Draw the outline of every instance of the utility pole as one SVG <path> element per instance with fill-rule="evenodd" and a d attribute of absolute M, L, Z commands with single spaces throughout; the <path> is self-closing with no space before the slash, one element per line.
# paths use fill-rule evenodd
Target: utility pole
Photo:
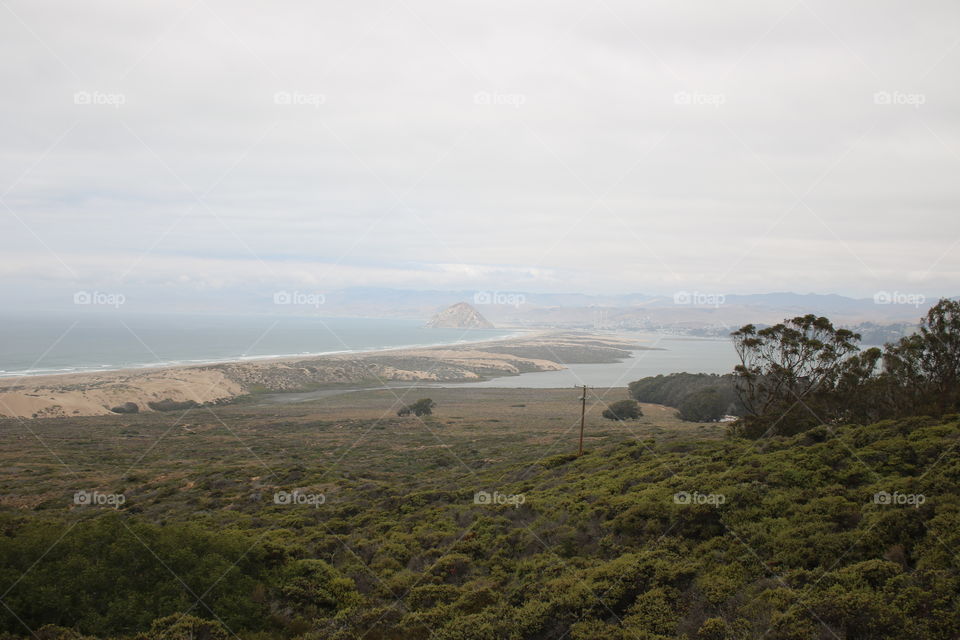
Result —
<path fill-rule="evenodd" d="M 578 457 L 583 455 L 583 442 L 585 418 L 585 413 L 587 386 L 582 384 L 581 411 L 580 431 L 579 438 Z"/>

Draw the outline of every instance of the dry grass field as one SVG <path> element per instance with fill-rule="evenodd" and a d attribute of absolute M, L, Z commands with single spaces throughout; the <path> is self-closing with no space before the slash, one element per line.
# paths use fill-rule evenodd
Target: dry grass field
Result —
<path fill-rule="evenodd" d="M 279 486 L 302 475 L 316 482 L 369 479 L 401 481 L 440 468 L 448 480 L 576 452 L 579 425 L 579 392 L 575 389 L 503 389 L 462 387 L 450 388 L 408 388 L 349 391 L 318 397 L 307 394 L 258 395 L 234 404 L 160 413 L 30 420 L 7 419 L 0 423 L 5 436 L 0 442 L 0 500 L 9 507 L 70 510 L 73 492 L 83 489 L 122 492 L 138 498 L 139 508 L 176 508 L 178 492 L 190 500 L 210 500 L 209 484 L 223 481 L 219 492 L 238 496 L 264 484 Z M 723 425 L 681 422 L 671 408 L 645 403 L 641 419 L 624 423 L 601 418 L 606 404 L 626 397 L 626 389 L 592 389 L 587 400 L 585 448 L 632 439 L 676 440 L 723 437 Z M 426 396 L 438 403 L 433 415 L 424 418 L 396 416 L 399 406 Z"/>

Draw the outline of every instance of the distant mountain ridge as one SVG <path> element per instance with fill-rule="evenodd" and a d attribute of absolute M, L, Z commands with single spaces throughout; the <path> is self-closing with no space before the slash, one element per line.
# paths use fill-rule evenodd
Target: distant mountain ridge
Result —
<path fill-rule="evenodd" d="M 476 309 L 482 309 L 483 317 L 498 326 L 510 325 L 532 327 L 662 330 L 698 333 L 704 331 L 724 334 L 746 323 L 771 324 L 793 316 L 810 313 L 827 316 L 836 323 L 853 326 L 867 322 L 883 325 L 905 323 L 913 325 L 937 300 L 930 296 L 918 304 L 897 303 L 896 291 L 889 294 L 886 303 L 883 298 L 855 298 L 834 294 L 801 294 L 786 292 L 751 294 L 705 293 L 697 290 L 679 291 L 673 295 L 623 294 L 540 293 L 519 291 L 409 290 L 368 287 L 356 287 L 327 292 L 324 312 L 336 316 L 431 318 L 436 311 L 459 301 L 471 301 Z"/>

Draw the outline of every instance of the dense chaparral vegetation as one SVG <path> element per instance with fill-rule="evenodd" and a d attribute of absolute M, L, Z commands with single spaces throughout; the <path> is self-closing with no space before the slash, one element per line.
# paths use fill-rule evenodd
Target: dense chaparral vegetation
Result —
<path fill-rule="evenodd" d="M 193 637 L 162 629 L 202 622 L 167 617 L 184 611 L 212 628 L 209 638 L 234 632 L 242 637 L 367 638 L 754 638 L 793 639 L 835 635 L 845 638 L 956 638 L 960 632 L 960 573 L 955 552 L 960 544 L 960 463 L 953 451 L 960 434 L 957 416 L 893 420 L 866 426 L 818 427 L 799 435 L 757 442 L 735 439 L 654 445 L 649 441 L 626 442 L 590 451 L 582 457 L 554 456 L 503 482 L 501 491 L 526 497 L 521 505 L 476 504 L 470 486 L 435 488 L 435 469 L 402 485 L 352 481 L 337 498 L 318 508 L 260 504 L 239 493 L 239 483 L 219 489 L 226 508 L 152 519 L 137 513 L 136 504 L 77 517 L 56 513 L 4 514 L 0 550 L 6 608 L 0 619 L 10 635 L 51 623 L 93 636 Z M 678 499 L 678 495 L 723 495 L 723 503 Z M 922 503 L 898 501 L 896 496 L 924 496 Z M 63 637 L 68 632 L 49 628 L 44 637 Z"/>
<path fill-rule="evenodd" d="M 924 638 L 946 640 L 960 637 L 960 371 L 960 304 L 944 300 L 932 309 L 916 333 L 882 349 L 858 350 L 856 334 L 809 315 L 760 330 L 748 324 L 733 335 L 742 362 L 731 376 L 676 375 L 645 379 L 629 386 L 633 401 L 669 403 L 705 423 L 734 408 L 745 416 L 723 437 L 597 439 L 583 457 L 561 454 L 522 459 L 502 449 L 494 459 L 466 446 L 449 452 L 476 465 L 401 456 L 403 469 L 388 476 L 361 472 L 335 474 L 295 462 L 274 469 L 268 481 L 214 454 L 204 463 L 203 497 L 170 488 L 136 489 L 116 508 L 63 508 L 63 502 L 0 510 L 0 625 L 5 636 L 63 640 L 82 637 L 190 640 L 347 639 L 639 638 L 643 640 L 767 638 L 771 640 Z M 427 410 L 421 422 L 433 436 L 445 425 Z M 298 500 L 311 487 L 328 490 L 322 501 Z M 418 412 L 412 407 L 398 428 L 410 430 Z M 517 404 L 515 431 L 523 432 L 522 404 Z M 300 487 L 278 500 L 276 488 Z M 371 419 L 356 428 L 379 428 Z M 134 471 L 125 480 L 138 487 Z M 44 471 L 33 482 L 49 482 Z"/>

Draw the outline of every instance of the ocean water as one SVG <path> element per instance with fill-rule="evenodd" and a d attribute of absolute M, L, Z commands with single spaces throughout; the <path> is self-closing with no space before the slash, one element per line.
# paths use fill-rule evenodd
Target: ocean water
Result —
<path fill-rule="evenodd" d="M 636 340 L 653 349 L 633 351 L 631 357 L 617 363 L 591 364 L 569 364 L 565 370 L 527 373 L 516 376 L 502 377 L 469 384 L 473 386 L 498 388 L 559 388 L 586 385 L 605 388 L 626 386 L 630 382 L 645 377 L 679 372 L 724 374 L 732 372 L 735 365 L 739 362 L 730 339 L 712 339 L 641 333 L 624 333 L 618 335 Z"/>
<path fill-rule="evenodd" d="M 392 388 L 454 388 L 463 386 L 493 388 L 568 388 L 585 384 L 597 388 L 626 387 L 630 382 L 645 377 L 680 372 L 729 374 L 739 362 L 730 339 L 713 339 L 633 332 L 616 334 L 637 341 L 650 349 L 632 351 L 630 357 L 615 363 L 585 364 L 569 364 L 565 370 L 526 373 L 514 376 L 504 376 L 477 382 L 449 383 L 427 383 L 391 382 L 386 386 Z M 307 401 L 351 391 L 343 389 L 327 389 L 302 392 L 273 394 L 265 397 L 268 401 L 285 404 Z"/>
<path fill-rule="evenodd" d="M 455 343 L 498 338 L 511 335 L 510 331 L 490 330 L 427 329 L 418 320 L 246 315 L 239 316 L 112 313 L 107 312 L 70 315 L 38 315 L 10 314 L 0 315 L 0 376 L 34 375 L 203 363 L 243 359 L 361 351 L 389 348 Z"/>

